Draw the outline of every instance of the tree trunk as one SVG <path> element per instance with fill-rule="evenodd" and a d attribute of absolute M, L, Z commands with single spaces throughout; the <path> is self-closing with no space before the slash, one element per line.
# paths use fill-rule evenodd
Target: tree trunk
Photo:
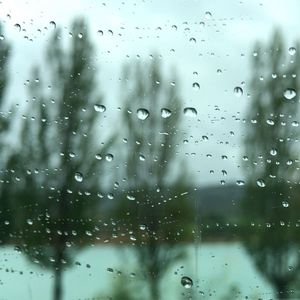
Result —
<path fill-rule="evenodd" d="M 280 279 L 274 282 L 275 289 L 277 293 L 277 299 L 287 299 L 291 298 L 292 294 L 288 291 L 288 285 L 287 281 Z"/>
<path fill-rule="evenodd" d="M 54 279 L 54 285 L 53 296 L 53 300 L 62 300 L 62 265 L 63 251 L 62 253 L 61 249 L 57 249 L 56 254 L 55 260 Z"/>
<path fill-rule="evenodd" d="M 150 299 L 153 300 L 157 300 L 161 299 L 159 297 L 159 286 L 158 288 L 159 282 L 157 278 L 151 278 L 150 283 Z"/>

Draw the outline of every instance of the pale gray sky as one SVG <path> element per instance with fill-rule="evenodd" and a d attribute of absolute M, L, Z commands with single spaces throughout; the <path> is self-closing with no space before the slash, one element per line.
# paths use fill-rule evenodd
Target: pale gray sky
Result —
<path fill-rule="evenodd" d="M 177 71 L 184 106 L 196 107 L 198 114 L 197 118 L 184 118 L 183 126 L 188 144 L 182 146 L 182 153 L 190 153 L 183 158 L 188 162 L 197 185 L 219 183 L 223 178 L 227 181 L 235 181 L 243 178 L 239 165 L 242 156 L 241 147 L 241 122 L 235 121 L 236 117 L 242 119 L 246 108 L 251 102 L 251 98 L 247 98 L 248 82 L 251 70 L 249 64 L 255 40 L 261 40 L 267 42 L 273 29 L 277 26 L 281 28 L 286 39 L 287 52 L 297 38 L 297 29 L 299 25 L 300 2 L 296 0 L 260 0 L 237 1 L 212 0 L 183 0 L 167 1 L 155 0 L 117 1 L 75 0 L 53 1 L 29 0 L 25 1 L 13 0 L 1 0 L 0 5 L 0 18 L 5 25 L 4 37 L 13 45 L 13 55 L 10 68 L 12 84 L 8 96 L 9 101 L 24 102 L 27 98 L 23 83 L 29 76 L 31 67 L 40 61 L 53 28 L 49 21 L 54 21 L 68 35 L 72 18 L 84 15 L 88 21 L 93 42 L 97 45 L 96 58 L 100 65 L 100 77 L 105 87 L 104 93 L 108 104 L 107 117 L 118 118 L 117 107 L 123 105 L 117 101 L 120 91 L 119 78 L 122 64 L 128 60 L 127 55 L 134 61 L 137 55 L 146 61 L 150 59 L 148 55 L 156 52 L 161 54 L 165 74 L 171 79 L 173 66 Z M 243 83 L 244 95 L 238 98 L 233 94 L 233 88 Z M 200 90 L 194 90 L 191 85 L 195 82 L 200 83 Z M 222 169 L 228 172 L 227 179 L 222 176 Z M 21 24 L 21 31 L 16 30 L 15 24 Z M 221 155 L 227 155 L 229 160 L 222 160 Z M 205 142 L 201 137 L 205 135 L 210 139 Z M 97 30 L 102 30 L 104 34 L 100 36 Z M 212 154 L 213 158 L 208 158 L 206 154 Z M 215 174 L 210 174 L 209 170 L 214 170 Z M 218 69 L 222 70 L 221 74 L 216 73 Z M 197 42 L 190 42 L 192 37 Z M 108 30 L 112 31 L 113 35 L 109 34 Z"/>

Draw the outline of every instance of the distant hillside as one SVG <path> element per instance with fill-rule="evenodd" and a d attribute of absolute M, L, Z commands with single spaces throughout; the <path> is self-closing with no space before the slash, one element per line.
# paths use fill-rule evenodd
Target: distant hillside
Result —
<path fill-rule="evenodd" d="M 241 203 L 245 189 L 243 186 L 238 186 L 234 184 L 222 185 L 214 186 L 209 186 L 204 188 L 200 188 L 195 191 L 194 190 L 189 193 L 192 202 L 195 198 L 198 202 L 198 209 L 200 216 L 220 216 L 228 218 L 237 217 L 241 212 Z"/>

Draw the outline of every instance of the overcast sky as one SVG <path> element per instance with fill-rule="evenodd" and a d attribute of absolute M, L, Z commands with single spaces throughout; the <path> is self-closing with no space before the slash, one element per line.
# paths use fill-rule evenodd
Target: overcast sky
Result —
<path fill-rule="evenodd" d="M 184 107 L 195 107 L 199 113 L 196 118 L 184 118 L 183 128 L 189 143 L 183 146 L 182 152 L 189 154 L 183 156 L 192 170 L 192 174 L 197 185 L 216 184 L 221 180 L 234 181 L 244 178 L 239 166 L 243 155 L 241 140 L 241 123 L 236 118 L 242 119 L 245 111 L 252 98 L 247 97 L 250 74 L 250 64 L 254 42 L 258 40 L 267 42 L 274 28 L 279 27 L 284 33 L 287 53 L 298 37 L 300 1 L 275 0 L 263 1 L 251 0 L 247 1 L 201 0 L 176 0 L 164 1 L 160 0 L 112 1 L 85 0 L 55 1 L 30 0 L 26 1 L 12 0 L 0 0 L 0 18 L 4 26 L 4 38 L 13 45 L 13 54 L 10 71 L 11 75 L 11 87 L 8 94 L 9 101 L 24 102 L 28 97 L 24 89 L 24 82 L 29 76 L 32 66 L 42 61 L 43 51 L 54 28 L 49 22 L 54 21 L 67 35 L 71 30 L 71 20 L 78 16 L 84 16 L 88 20 L 92 41 L 97 45 L 96 58 L 100 66 L 100 77 L 103 83 L 107 106 L 107 119 L 111 116 L 118 117 L 117 107 L 122 105 L 117 101 L 120 85 L 119 78 L 122 64 L 127 61 L 135 61 L 138 54 L 144 61 L 150 61 L 149 54 L 161 53 L 164 73 L 172 81 L 173 68 L 176 68 L 179 85 Z M 236 86 L 241 86 L 244 90 L 243 96 L 237 98 L 232 91 Z M 193 82 L 198 82 L 200 86 L 199 90 L 192 87 Z M 223 168 L 228 172 L 227 179 L 222 174 Z M 208 142 L 201 139 L 204 135 L 209 137 Z M 228 160 L 221 160 L 222 155 L 228 156 Z M 21 31 L 16 28 L 15 23 L 21 25 Z M 99 35 L 98 30 L 103 30 L 103 35 Z M 211 153 L 212 159 L 206 156 Z M 214 170 L 214 174 L 210 174 L 210 170 Z"/>

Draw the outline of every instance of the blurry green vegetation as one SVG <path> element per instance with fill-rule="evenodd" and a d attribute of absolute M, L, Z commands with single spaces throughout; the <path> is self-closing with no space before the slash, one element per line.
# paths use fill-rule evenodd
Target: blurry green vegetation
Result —
<path fill-rule="evenodd" d="M 15 221 L 14 228 L 16 233 L 15 237 L 31 260 L 54 271 L 55 275 L 54 294 L 53 299 L 58 300 L 63 298 L 62 283 L 62 270 L 71 263 L 74 252 L 80 247 L 94 242 L 97 231 L 97 222 L 100 206 L 97 194 L 101 189 L 101 175 L 103 171 L 103 163 L 94 157 L 104 155 L 112 142 L 111 138 L 107 141 L 101 140 L 95 126 L 101 114 L 95 109 L 93 105 L 103 105 L 103 98 L 99 94 L 99 90 L 93 58 L 93 46 L 90 41 L 86 23 L 78 18 L 72 25 L 73 38 L 67 50 L 62 45 L 62 38 L 60 29 L 56 29 L 51 38 L 46 54 L 45 65 L 34 68 L 29 87 L 30 98 L 27 108 L 27 113 L 22 125 L 20 141 L 20 148 L 11 155 L 9 165 L 14 171 L 18 181 L 17 185 L 11 184 L 9 194 L 11 205 L 11 214 Z M 49 71 L 47 76 L 42 72 L 45 68 Z"/>
<path fill-rule="evenodd" d="M 290 285 L 298 278 L 300 269 L 299 241 L 299 211 L 300 205 L 299 200 L 299 148 L 297 144 L 299 137 L 299 129 L 292 123 L 299 120 L 299 97 L 288 97 L 295 91 L 299 91 L 300 52 L 292 56 L 288 54 L 280 32 L 276 30 L 269 44 L 265 45 L 258 43 L 254 47 L 256 55 L 252 58 L 251 100 L 247 115 L 247 124 L 245 137 L 244 152 L 248 158 L 248 162 L 243 162 L 247 179 L 247 190 L 243 205 L 244 226 L 249 229 L 247 234 L 241 236 L 247 249 L 259 271 L 266 277 L 275 288 L 278 298 L 285 299 L 296 296 L 289 292 Z"/>
<path fill-rule="evenodd" d="M 151 63 L 140 63 L 126 65 L 124 69 L 122 91 L 126 91 L 122 101 L 123 112 L 122 127 L 121 131 L 126 142 L 122 148 L 125 166 L 125 174 L 121 174 L 126 181 L 126 190 L 120 197 L 118 206 L 114 214 L 121 226 L 131 232 L 131 238 L 137 258 L 139 268 L 148 277 L 145 281 L 149 288 L 150 299 L 160 299 L 159 281 L 172 263 L 183 257 L 182 243 L 191 238 L 192 226 L 194 213 L 186 192 L 188 188 L 187 171 L 182 164 L 179 171 L 175 169 L 178 164 L 178 157 L 176 157 L 180 136 L 180 117 L 182 113 L 181 101 L 176 87 L 169 84 L 170 81 L 163 77 L 158 58 L 154 57 Z M 139 118 L 138 111 L 141 107 L 149 114 L 147 118 L 143 120 Z"/>

